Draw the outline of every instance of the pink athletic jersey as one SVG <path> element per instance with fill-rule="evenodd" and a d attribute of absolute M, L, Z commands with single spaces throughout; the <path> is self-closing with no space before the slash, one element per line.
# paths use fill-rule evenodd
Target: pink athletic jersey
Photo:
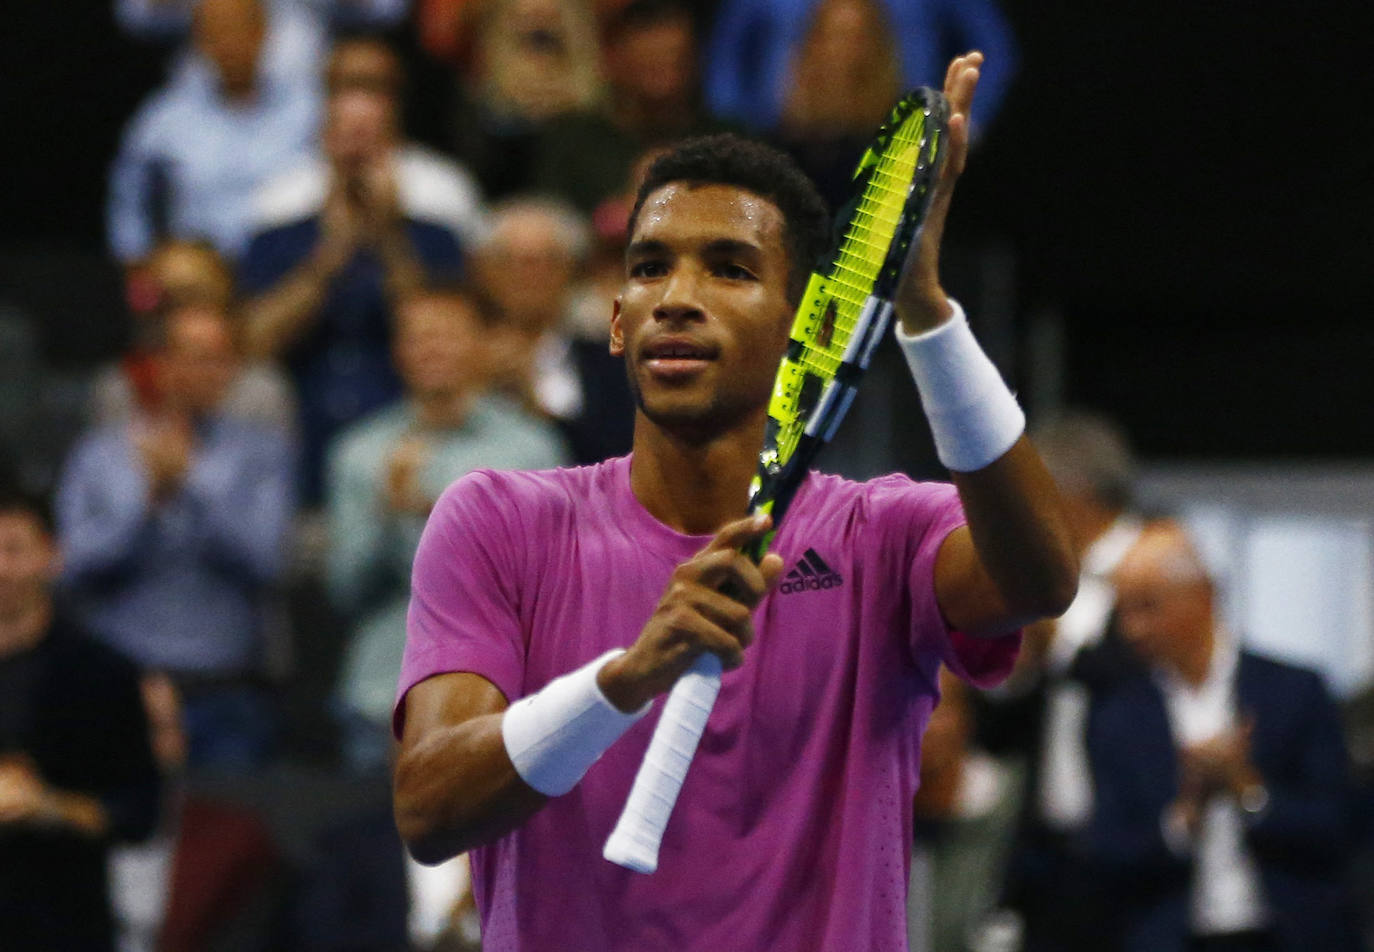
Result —
<path fill-rule="evenodd" d="M 940 662 L 981 686 L 996 682 L 1011 669 L 1020 636 L 978 640 L 947 630 L 934 596 L 933 565 L 942 540 L 965 520 L 954 488 L 892 475 L 861 484 L 812 472 L 800 488 L 772 548 L 785 560 L 784 578 L 755 612 L 756 636 L 741 668 L 728 673 L 665 835 L 657 873 L 645 876 L 622 869 L 601 856 L 650 739 L 662 702 L 609 749 L 570 793 L 552 800 L 518 830 L 471 854 L 486 952 L 597 952 L 643 950 L 884 952 L 906 950 L 905 898 L 921 735 L 936 699 Z M 657 603 L 675 566 L 701 549 L 710 537 L 681 535 L 655 520 L 632 495 L 628 456 L 591 467 L 538 472 L 475 472 L 450 487 L 433 512 L 417 552 L 399 697 L 424 678 L 455 670 L 478 673 L 515 701 L 614 647 L 631 646 Z"/>

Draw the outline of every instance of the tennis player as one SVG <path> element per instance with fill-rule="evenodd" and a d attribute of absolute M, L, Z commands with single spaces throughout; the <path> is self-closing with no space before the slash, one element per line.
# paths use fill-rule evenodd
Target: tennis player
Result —
<path fill-rule="evenodd" d="M 829 242 L 825 211 L 806 177 L 777 152 L 734 137 L 694 140 L 659 160 L 647 174 L 632 221 L 626 280 L 611 319 L 611 350 L 624 357 L 637 404 L 632 455 L 594 466 L 543 472 L 475 472 L 451 486 L 434 509 L 416 557 L 406 650 L 395 721 L 401 744 L 395 771 L 395 811 L 400 832 L 417 859 L 432 863 L 469 849 L 487 952 L 645 950 L 905 950 L 905 895 L 919 749 L 942 663 L 978 685 L 999 680 L 1012 666 L 1021 623 L 1063 610 L 1075 592 L 1076 566 L 1052 481 L 1023 433 L 1024 415 L 938 282 L 938 247 L 951 192 L 966 158 L 969 108 L 982 56 L 956 58 L 947 74 L 950 150 L 922 238 L 899 293 L 900 336 L 953 487 L 890 476 L 860 484 L 813 472 L 801 486 L 768 556 L 755 566 L 737 550 L 769 527 L 766 519 L 740 519 L 762 441 L 771 386 L 809 266 Z M 667 829 L 656 874 L 642 876 L 606 862 L 601 853 L 648 745 L 661 697 L 701 651 L 724 661 L 723 687 Z"/>

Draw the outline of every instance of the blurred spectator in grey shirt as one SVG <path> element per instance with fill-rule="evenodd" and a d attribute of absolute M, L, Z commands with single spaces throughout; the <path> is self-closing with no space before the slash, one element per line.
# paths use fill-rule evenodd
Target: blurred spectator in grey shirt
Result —
<path fill-rule="evenodd" d="M 59 528 L 65 557 L 64 580 L 92 633 L 132 657 L 143 667 L 167 672 L 185 695 L 191 766 L 243 767 L 261 762 L 270 750 L 271 717 L 255 682 L 261 670 L 264 599 L 282 574 L 292 506 L 293 453 L 289 439 L 281 429 L 229 417 L 220 410 L 236 366 L 233 330 L 227 316 L 211 307 L 186 307 L 168 314 L 157 356 L 158 409 L 140 412 L 129 422 L 100 427 L 85 435 L 72 452 L 61 478 L 58 499 Z"/>
<path fill-rule="evenodd" d="M 428 512 L 446 486 L 474 469 L 544 469 L 570 461 L 555 426 L 502 397 L 485 393 L 488 371 L 486 322 L 478 301 L 465 293 L 426 293 L 401 305 L 395 339 L 395 360 L 406 389 L 405 398 L 355 424 L 335 438 L 329 453 L 327 503 L 330 531 L 327 586 L 334 605 L 354 622 L 338 689 L 344 716 L 345 754 L 358 769 L 384 766 L 390 742 L 390 720 L 405 638 L 410 568 Z"/>

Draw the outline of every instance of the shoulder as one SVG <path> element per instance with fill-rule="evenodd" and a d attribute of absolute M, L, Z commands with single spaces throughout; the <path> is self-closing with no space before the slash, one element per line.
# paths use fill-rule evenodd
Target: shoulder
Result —
<path fill-rule="evenodd" d="M 903 474 L 892 474 L 858 482 L 836 475 L 812 471 L 797 496 L 797 503 L 807 510 L 847 520 L 861 520 L 871 528 L 908 532 L 922 525 L 949 524 L 950 528 L 964 522 L 962 507 L 954 486 L 948 483 L 916 481 Z"/>
<path fill-rule="evenodd" d="M 461 166 L 452 160 L 419 145 L 411 144 L 400 149 L 397 160 L 401 186 L 409 217 L 446 223 L 455 220 L 463 221 L 468 232 L 473 232 L 483 223 L 482 196 L 474 178 Z M 476 238 L 476 234 L 463 234 L 464 239 Z"/>
<path fill-rule="evenodd" d="M 533 441 L 555 447 L 561 446 L 560 430 L 550 421 L 531 413 L 512 401 L 495 394 L 486 394 L 476 403 L 473 411 L 485 428 L 500 430 L 504 439 L 512 439 L 516 441 Z"/>
<path fill-rule="evenodd" d="M 297 222 L 315 215 L 324 204 L 328 174 L 323 161 L 319 156 L 310 156 L 294 166 L 271 178 L 254 195 L 253 212 L 256 227 L 263 230 Z"/>
<path fill-rule="evenodd" d="M 1318 672 L 1310 668 L 1282 660 L 1247 648 L 1241 650 L 1238 677 L 1251 683 L 1260 697 L 1277 699 L 1282 698 L 1285 704 L 1290 704 L 1296 695 L 1316 696 L 1328 694 L 1324 679 Z"/>
<path fill-rule="evenodd" d="M 184 125 L 198 110 L 193 96 L 185 89 L 172 83 L 153 92 L 140 105 L 126 126 L 126 138 L 134 144 L 153 145 L 182 129 Z"/>
<path fill-rule="evenodd" d="M 556 468 L 539 470 L 504 470 L 480 469 L 472 471 L 451 484 L 441 496 L 434 509 L 434 518 L 442 521 L 487 522 L 496 519 L 513 527 L 551 527 L 565 522 L 574 513 L 604 493 L 603 485 L 609 467 L 618 460 L 589 466 Z"/>

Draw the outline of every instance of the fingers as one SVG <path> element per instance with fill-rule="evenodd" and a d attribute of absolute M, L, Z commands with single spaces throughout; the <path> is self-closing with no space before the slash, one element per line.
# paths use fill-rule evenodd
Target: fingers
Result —
<path fill-rule="evenodd" d="M 740 550 L 748 543 L 760 538 L 771 528 L 772 522 L 771 516 L 761 513 L 730 522 L 722 527 L 702 551 L 702 554 L 716 550 Z"/>
<path fill-rule="evenodd" d="M 756 606 L 770 587 L 759 566 L 737 549 L 718 550 L 709 548 L 678 568 L 679 579 L 722 592 L 750 608 Z"/>

